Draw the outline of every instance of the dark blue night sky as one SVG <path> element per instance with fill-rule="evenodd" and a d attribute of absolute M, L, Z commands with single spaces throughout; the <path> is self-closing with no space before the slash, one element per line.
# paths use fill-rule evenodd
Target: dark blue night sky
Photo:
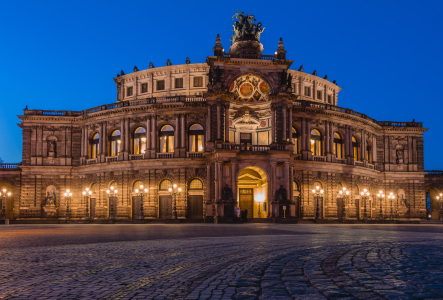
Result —
<path fill-rule="evenodd" d="M 350 108 L 378 120 L 423 122 L 429 130 L 425 134 L 425 169 L 443 168 L 443 162 L 440 158 L 441 144 L 443 87 L 443 1 L 247 1 L 107 1 L 5 1 L 0 9 L 1 53 L 0 97 L 2 105 L 0 112 L 0 157 L 6 162 L 21 162 L 21 129 L 16 125 L 20 120 L 16 117 L 27 104 L 32 109 L 80 110 L 116 101 L 116 89 L 113 78 L 121 70 L 130 73 L 135 65 L 140 69 L 147 69 L 151 60 L 156 67 L 165 66 L 168 58 L 174 64 L 183 64 L 188 56 L 192 63 L 205 62 L 206 56 L 211 55 L 217 32 L 221 35 L 223 48 L 229 49 L 232 24 L 231 17 L 238 9 L 254 15 L 266 28 L 262 36 L 265 54 L 272 54 L 276 51 L 279 38 L 283 38 L 288 59 L 295 60 L 291 68 L 296 70 L 303 64 L 305 72 L 311 73 L 316 69 L 320 78 L 327 74 L 331 81 L 335 79 L 343 88 L 338 97 L 339 106 Z"/>

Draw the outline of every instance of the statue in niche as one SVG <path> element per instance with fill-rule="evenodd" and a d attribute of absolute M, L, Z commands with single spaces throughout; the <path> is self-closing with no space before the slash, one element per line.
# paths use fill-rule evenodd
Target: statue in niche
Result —
<path fill-rule="evenodd" d="M 54 206 L 55 204 L 55 196 L 53 192 L 51 191 L 47 191 L 46 200 L 46 202 L 45 200 L 47 206 Z"/>
<path fill-rule="evenodd" d="M 281 185 L 280 184 L 280 188 L 276 191 L 276 198 L 275 196 L 277 202 L 282 203 L 287 202 L 287 193 L 285 188 Z"/>
<path fill-rule="evenodd" d="M 288 88 L 291 88 L 292 84 L 292 75 L 289 73 L 287 81 L 287 84 Z"/>
<path fill-rule="evenodd" d="M 229 201 L 233 201 L 233 192 L 231 188 L 226 184 L 222 191 L 222 200 Z"/>
<path fill-rule="evenodd" d="M 52 140 L 50 140 L 47 142 L 48 150 L 48 157 L 55 157 L 56 147 L 56 141 Z"/>
<path fill-rule="evenodd" d="M 212 86 L 213 82 L 212 67 L 211 67 L 208 74 L 207 73 L 208 77 L 208 82 L 210 86 L 211 84 Z"/>
<path fill-rule="evenodd" d="M 396 163 L 399 164 L 403 164 L 404 162 L 404 149 L 400 147 L 397 147 L 396 152 Z"/>

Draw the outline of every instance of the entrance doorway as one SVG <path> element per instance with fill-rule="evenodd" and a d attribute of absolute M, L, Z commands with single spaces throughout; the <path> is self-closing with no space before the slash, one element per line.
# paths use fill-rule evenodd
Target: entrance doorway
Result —
<path fill-rule="evenodd" d="M 188 218 L 203 218 L 203 196 L 197 196 L 193 195 L 195 196 L 188 196 Z"/>
<path fill-rule="evenodd" d="M 172 218 L 172 197 L 170 196 L 159 196 L 159 218 L 163 218 L 164 219 L 168 218 Z"/>
<path fill-rule="evenodd" d="M 90 218 L 92 221 L 95 217 L 96 211 L 96 198 L 90 198 Z"/>
<path fill-rule="evenodd" d="M 266 173 L 260 167 L 248 167 L 239 172 L 237 185 L 238 205 L 241 210 L 248 210 L 247 218 L 268 218 L 268 181 Z"/>
<path fill-rule="evenodd" d="M 140 211 L 141 197 L 139 196 L 132 196 L 132 219 L 139 219 L 140 217 Z"/>

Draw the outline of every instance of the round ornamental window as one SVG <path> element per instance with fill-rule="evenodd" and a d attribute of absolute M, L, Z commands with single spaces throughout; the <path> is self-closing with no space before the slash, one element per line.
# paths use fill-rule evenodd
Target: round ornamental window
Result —
<path fill-rule="evenodd" d="M 250 75 L 245 75 L 237 78 L 232 83 L 229 90 L 232 94 L 233 92 L 234 100 L 241 102 L 253 102 L 266 101 L 268 96 L 270 93 L 270 88 L 268 84 L 262 79 L 256 76 Z"/>

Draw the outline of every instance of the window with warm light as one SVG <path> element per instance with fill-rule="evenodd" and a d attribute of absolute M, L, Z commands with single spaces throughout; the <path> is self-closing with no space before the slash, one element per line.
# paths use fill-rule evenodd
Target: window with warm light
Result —
<path fill-rule="evenodd" d="M 190 182 L 189 187 L 192 190 L 199 190 L 203 189 L 203 185 L 201 181 L 198 179 L 194 179 Z"/>
<path fill-rule="evenodd" d="M 110 152 L 111 156 L 117 156 L 120 150 L 121 134 L 119 130 L 114 130 L 111 135 L 110 140 Z"/>
<path fill-rule="evenodd" d="M 163 191 L 168 191 L 171 186 L 172 188 L 172 184 L 170 180 L 166 179 L 165 178 L 162 182 L 161 180 L 160 186 L 160 190 Z"/>
<path fill-rule="evenodd" d="M 189 129 L 188 133 L 189 143 L 189 152 L 203 152 L 204 135 L 204 131 L 203 127 L 199 124 L 193 124 Z"/>
<path fill-rule="evenodd" d="M 352 140 L 353 156 L 355 161 L 359 160 L 358 159 L 358 146 L 356 138 L 353 135 Z"/>
<path fill-rule="evenodd" d="M 298 134 L 296 130 L 294 129 L 296 128 L 292 128 L 292 142 L 294 145 L 294 154 L 298 154 L 299 153 L 298 140 Z"/>
<path fill-rule="evenodd" d="M 99 154 L 99 147 L 100 137 L 98 133 L 95 133 L 91 141 L 91 158 L 97 158 Z"/>
<path fill-rule="evenodd" d="M 343 146 L 342 148 L 343 143 L 342 139 L 339 133 L 335 132 L 334 135 L 333 147 L 334 155 L 338 158 L 343 158 Z"/>
<path fill-rule="evenodd" d="M 174 128 L 170 125 L 165 125 L 161 128 L 159 136 L 160 144 L 159 142 L 160 147 L 160 151 L 161 153 L 174 152 Z"/>
<path fill-rule="evenodd" d="M 141 127 L 137 127 L 134 132 L 133 145 L 133 154 L 144 154 L 146 150 L 146 141 L 147 137 L 145 128 Z"/>
<path fill-rule="evenodd" d="M 133 185 L 132 191 L 135 192 L 136 189 L 142 189 L 139 187 L 143 186 L 143 182 L 139 180 L 136 180 Z"/>
<path fill-rule="evenodd" d="M 321 136 L 320 132 L 316 129 L 313 129 L 311 132 L 311 137 L 310 141 L 311 145 L 311 149 L 312 155 L 317 156 L 321 156 L 322 144 L 321 140 Z"/>

